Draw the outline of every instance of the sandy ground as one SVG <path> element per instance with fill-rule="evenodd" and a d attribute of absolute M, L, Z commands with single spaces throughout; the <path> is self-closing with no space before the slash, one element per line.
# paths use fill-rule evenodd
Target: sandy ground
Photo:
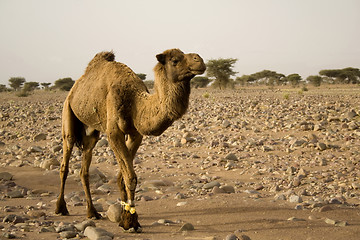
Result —
<path fill-rule="evenodd" d="M 360 114 L 360 87 L 334 87 L 310 88 L 307 92 L 291 89 L 244 88 L 234 91 L 193 90 L 189 113 L 165 132 L 162 137 L 146 137 L 136 160 L 136 170 L 139 180 L 138 200 L 136 207 L 144 232 L 139 234 L 122 233 L 116 224 L 105 218 L 94 222 L 97 226 L 115 234 L 114 239 L 224 239 L 231 234 L 238 236 L 245 235 L 252 239 L 360 239 L 360 190 L 356 187 L 359 182 L 360 154 L 359 138 L 355 138 L 358 129 L 336 128 L 328 118 L 329 124 L 319 131 L 286 126 L 286 121 L 295 123 L 305 120 L 318 122 L 305 117 L 318 114 L 318 108 L 310 106 L 305 110 L 294 108 L 304 102 L 311 105 L 335 106 L 334 113 L 338 112 L 340 116 L 352 109 Z M 68 206 L 71 216 L 59 216 L 54 214 L 55 202 L 59 187 L 58 166 L 47 169 L 34 166 L 34 160 L 54 158 L 61 161 L 61 152 L 53 151 L 53 147 L 60 143 L 61 107 L 66 93 L 38 93 L 26 98 L 19 98 L 6 93 L 0 95 L 2 109 L 1 134 L 0 172 L 7 172 L 13 175 L 12 181 L 17 185 L 35 192 L 39 190 L 47 194 L 33 196 L 25 195 L 19 198 L 8 198 L 7 194 L 11 189 L 5 180 L 1 180 L 0 220 L 10 213 L 25 217 L 30 205 L 35 208 L 42 202 L 40 211 L 45 212 L 45 217 L 31 218 L 29 227 L 25 230 L 10 223 L 0 223 L 1 232 L 13 232 L 18 239 L 59 239 L 59 234 L 54 232 L 38 233 L 43 222 L 63 222 L 76 223 L 86 220 L 86 206 Z M 97 192 L 93 194 L 94 202 L 104 207 L 104 217 L 110 201 L 116 201 L 119 196 L 115 180 L 117 169 L 111 156 L 105 154 L 108 149 L 95 151 L 93 165 L 106 175 L 109 192 Z M 285 140 L 289 135 L 296 137 L 308 137 L 311 132 L 327 143 L 328 148 L 322 151 L 309 145 L 292 149 Z M 82 188 L 77 174 L 71 174 L 67 181 L 66 192 L 81 192 Z M 234 193 L 218 193 L 213 188 L 205 189 L 203 184 L 218 181 L 221 186 L 232 186 Z M 21 108 L 32 109 L 34 113 L 15 121 L 12 111 L 6 118 L 7 109 L 12 107 L 19 108 L 14 113 L 21 115 Z M 278 115 L 276 111 L 284 111 L 283 115 L 291 115 L 281 126 L 276 126 L 276 117 L 269 118 L 270 114 Z M 301 168 L 307 173 L 298 186 L 294 186 L 293 180 Z M 310 193 L 302 195 L 303 202 L 289 202 L 290 194 L 299 196 L 303 189 Z M 145 188 L 150 180 L 158 180 L 168 183 L 154 188 Z M 44 150 L 40 153 L 25 153 L 31 146 L 39 146 Z M 195 229 L 191 231 L 178 231 L 184 223 L 191 223 Z M 34 142 L 33 137 L 41 132 L 47 133 L 46 139 Z M 221 163 L 229 153 L 233 153 L 238 160 Z M 263 140 L 263 144 L 244 144 L 250 139 Z M 327 223 L 326 219 L 334 220 L 338 223 L 346 222 L 345 227 Z M 153 224 L 161 219 L 171 220 L 171 224 Z M 251 116 L 246 111 L 260 111 L 258 116 Z M 286 111 L 298 111 L 299 119 L 292 115 Z M 281 200 L 275 198 L 283 192 L 287 199 Z M 329 159 L 327 164 L 318 164 L 321 158 Z M 288 166 L 294 166 L 295 172 L 288 174 Z M 335 139 L 328 137 L 329 127 Z M 346 123 L 360 123 L 356 118 Z M 257 102 L 258 108 L 252 108 L 252 102 Z M 247 128 L 241 124 L 247 119 Z M 233 107 L 247 105 L 245 109 Z M 339 203 L 330 199 L 342 199 Z M 271 190 L 278 185 L 280 190 Z M 347 141 L 346 136 L 355 137 Z M 180 192 L 184 198 L 176 197 Z M 285 102 L 289 105 L 279 108 Z M 21 149 L 13 149 L 14 144 Z M 45 115 L 53 117 L 50 121 Z M 330 184 L 335 186 L 322 188 Z M 224 166 L 230 162 L 230 167 Z M 0 239 L 6 238 L 0 234 Z M 226 119 L 231 125 L 227 126 Z"/>

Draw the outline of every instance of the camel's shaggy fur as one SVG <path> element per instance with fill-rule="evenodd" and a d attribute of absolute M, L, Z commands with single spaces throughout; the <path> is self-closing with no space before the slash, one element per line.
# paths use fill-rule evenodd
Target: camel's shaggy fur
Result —
<path fill-rule="evenodd" d="M 159 63 L 154 67 L 155 77 L 154 94 L 149 94 L 145 85 L 130 68 L 123 64 L 115 61 L 115 55 L 111 52 L 100 52 L 89 63 L 83 76 L 75 83 L 65 101 L 63 110 L 62 123 L 63 151 L 63 159 L 60 172 L 61 188 L 56 207 L 56 213 L 65 215 L 69 215 L 64 198 L 64 191 L 72 148 L 76 143 L 82 150 L 82 165 L 80 174 L 86 197 L 87 205 L 87 217 L 92 218 L 100 218 L 101 216 L 96 210 L 93 205 L 89 188 L 89 168 L 92 156 L 92 150 L 99 138 L 99 132 L 106 132 L 109 143 L 114 152 L 120 168 L 118 179 L 121 200 L 127 203 L 128 207 L 134 207 L 134 201 L 137 179 L 133 166 L 133 160 L 137 150 L 141 143 L 143 135 L 160 135 L 176 120 L 180 118 L 187 110 L 190 92 L 190 81 L 195 75 L 203 73 L 206 68 L 202 58 L 196 54 L 185 54 L 178 49 L 170 49 L 156 56 Z M 132 214 L 123 208 L 122 218 L 119 225 L 125 229 L 133 228 L 136 232 L 141 230 L 136 211 Z"/>

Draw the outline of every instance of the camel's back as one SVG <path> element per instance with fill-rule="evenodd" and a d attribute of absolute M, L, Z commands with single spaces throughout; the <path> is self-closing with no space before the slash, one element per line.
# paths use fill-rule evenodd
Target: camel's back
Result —
<path fill-rule="evenodd" d="M 118 95 L 117 104 L 121 105 L 127 102 L 131 102 L 135 92 L 139 92 L 148 91 L 145 85 L 129 67 L 124 64 L 114 61 L 114 57 L 113 53 L 107 52 L 103 52 L 97 54 L 89 63 L 83 76 L 80 77 L 75 83 L 67 97 L 72 109 L 79 120 L 88 125 L 91 126 L 95 124 L 104 123 L 107 115 L 107 99 L 110 91 L 116 91 Z M 95 128 L 100 128 L 97 130 L 104 130 L 104 126 L 100 127 L 92 126 Z"/>

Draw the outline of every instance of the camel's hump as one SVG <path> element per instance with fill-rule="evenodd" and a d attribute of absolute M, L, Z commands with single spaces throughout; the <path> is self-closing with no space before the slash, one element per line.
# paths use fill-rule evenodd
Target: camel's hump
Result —
<path fill-rule="evenodd" d="M 107 61 L 114 61 L 115 59 L 115 54 L 112 52 L 99 52 L 101 53 L 97 53 L 93 59 L 93 60 L 98 59 L 98 60 L 103 59 Z"/>

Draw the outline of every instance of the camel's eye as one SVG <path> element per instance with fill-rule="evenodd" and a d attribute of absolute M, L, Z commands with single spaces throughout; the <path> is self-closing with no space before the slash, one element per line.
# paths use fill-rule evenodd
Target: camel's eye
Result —
<path fill-rule="evenodd" d="M 172 63 L 174 67 L 175 66 L 179 63 L 179 60 L 177 59 L 172 59 Z"/>

